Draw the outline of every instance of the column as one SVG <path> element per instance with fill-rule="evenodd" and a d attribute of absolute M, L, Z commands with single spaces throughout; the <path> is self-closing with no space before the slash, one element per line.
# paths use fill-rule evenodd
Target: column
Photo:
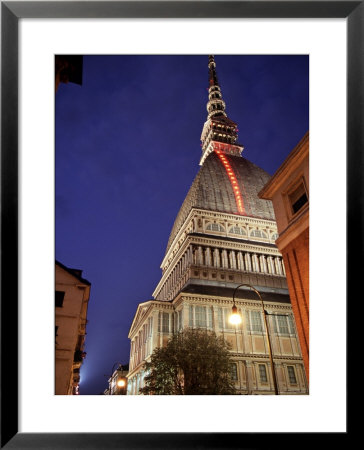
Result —
<path fill-rule="evenodd" d="M 236 255 L 234 250 L 233 250 L 231 251 L 230 252 L 230 265 L 232 269 L 236 269 L 237 267 L 236 259 Z"/>
<path fill-rule="evenodd" d="M 260 257 L 261 263 L 262 272 L 266 273 L 268 272 L 267 265 L 266 257 L 265 255 L 261 255 Z"/>
<path fill-rule="evenodd" d="M 250 253 L 245 253 L 246 267 L 246 268 L 248 271 L 252 271 L 252 266 L 251 257 Z"/>
<path fill-rule="evenodd" d="M 224 268 L 228 268 L 227 252 L 224 248 L 222 251 L 222 256 L 221 254 L 222 260 L 222 267 Z"/>
<path fill-rule="evenodd" d="M 203 263 L 203 251 L 201 246 L 198 246 L 198 250 L 197 263 L 199 265 L 203 265 L 204 261 Z"/>
<path fill-rule="evenodd" d="M 192 248 L 192 260 L 194 265 L 197 265 L 197 249 L 194 245 Z"/>
<path fill-rule="evenodd" d="M 210 247 L 206 247 L 205 252 L 205 263 L 207 266 L 211 266 L 212 264 L 211 251 Z"/>
<path fill-rule="evenodd" d="M 264 273 L 265 272 L 264 267 L 264 262 L 263 257 L 264 259 L 263 255 L 259 255 L 258 257 L 257 255 L 258 261 L 258 263 L 259 271 Z"/>
<path fill-rule="evenodd" d="M 243 252 L 239 251 L 237 257 L 237 265 L 239 270 L 244 270 L 245 268 L 244 262 L 244 258 L 242 253 Z"/>
<path fill-rule="evenodd" d="M 280 262 L 278 257 L 276 257 L 274 258 L 277 274 L 281 275 L 282 273 L 280 265 Z"/>
<path fill-rule="evenodd" d="M 252 255 L 253 269 L 256 272 L 260 271 L 259 270 L 259 265 L 258 258 L 256 254 L 254 254 Z"/>
<path fill-rule="evenodd" d="M 252 363 L 249 361 L 245 361 L 245 365 L 246 383 L 246 387 L 249 395 L 250 394 L 251 394 L 254 387 L 254 378 L 252 374 Z"/>
<path fill-rule="evenodd" d="M 219 250 L 216 248 L 215 248 L 213 253 L 214 255 L 214 267 L 218 268 L 219 266 L 220 268 L 220 257 Z"/>
<path fill-rule="evenodd" d="M 280 259 L 281 261 L 282 270 L 284 275 L 286 276 L 286 273 L 283 259 Z"/>
<path fill-rule="evenodd" d="M 187 266 L 191 264 L 191 246 L 188 246 L 186 253 L 187 257 L 186 260 Z"/>

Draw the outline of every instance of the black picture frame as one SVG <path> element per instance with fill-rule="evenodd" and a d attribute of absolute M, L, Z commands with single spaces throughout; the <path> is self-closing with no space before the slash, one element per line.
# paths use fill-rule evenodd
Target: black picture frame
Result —
<path fill-rule="evenodd" d="M 234 18 L 347 18 L 347 207 L 347 295 L 346 304 L 348 309 L 348 299 L 360 291 L 359 284 L 363 271 L 363 264 L 355 255 L 362 257 L 363 203 L 363 160 L 364 138 L 363 128 L 364 116 L 364 1 L 257 1 L 91 1 L 80 2 L 44 1 L 1 1 L 1 8 L 1 448 L 18 449 L 73 449 L 102 449 L 107 448 L 130 449 L 148 448 L 157 449 L 207 448 L 215 449 L 238 448 L 257 448 L 263 446 L 263 441 L 274 438 L 277 434 L 235 433 L 32 433 L 18 433 L 18 394 L 8 386 L 17 386 L 18 380 L 18 276 L 18 53 L 18 20 L 24 18 Z M 279 434 L 280 446 L 292 439 L 289 434 Z M 338 433 L 335 439 L 349 436 L 349 427 L 347 433 Z M 231 420 L 237 420 L 234 413 Z M 312 439 L 307 432 L 305 437 Z"/>

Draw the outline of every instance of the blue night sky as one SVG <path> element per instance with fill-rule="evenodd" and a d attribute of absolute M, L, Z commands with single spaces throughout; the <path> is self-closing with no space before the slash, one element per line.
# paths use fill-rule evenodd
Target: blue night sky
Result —
<path fill-rule="evenodd" d="M 83 85 L 61 84 L 56 95 L 56 259 L 66 266 L 83 270 L 83 275 L 91 284 L 86 343 L 87 356 L 81 369 L 80 394 L 100 394 L 107 386 L 107 378 L 115 362 L 128 364 L 130 345 L 127 335 L 138 303 L 150 300 L 161 275 L 160 267 L 174 220 L 198 170 L 201 152 L 200 137 L 203 125 L 207 117 L 208 55 L 178 56 L 83 56 Z M 216 55 L 217 73 L 229 118 L 239 125 L 239 142 L 245 147 L 242 155 L 272 175 L 309 128 L 309 56 L 235 56 Z"/>

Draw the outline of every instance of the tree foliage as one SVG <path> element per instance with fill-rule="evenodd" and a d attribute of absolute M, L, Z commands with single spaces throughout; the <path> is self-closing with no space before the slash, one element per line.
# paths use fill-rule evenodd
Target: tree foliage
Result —
<path fill-rule="evenodd" d="M 229 352 L 230 346 L 222 337 L 218 337 L 215 332 L 199 329 L 185 329 L 171 338 L 165 347 L 156 348 L 151 355 L 151 360 L 145 363 L 144 368 L 147 374 L 144 379 L 145 387 L 141 388 L 139 393 L 154 395 L 226 395 L 235 393 L 235 387 L 229 376 L 231 362 Z"/>

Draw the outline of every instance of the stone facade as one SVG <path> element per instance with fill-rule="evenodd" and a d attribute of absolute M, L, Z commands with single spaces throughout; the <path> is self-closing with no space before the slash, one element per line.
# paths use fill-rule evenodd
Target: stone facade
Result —
<path fill-rule="evenodd" d="M 55 270 L 55 380 L 55 395 L 73 395 L 78 394 L 80 375 L 80 368 L 85 357 L 84 346 L 86 331 L 88 300 L 89 301 L 91 284 L 81 276 L 82 272 L 80 270 L 70 269 L 56 261 Z"/>
<path fill-rule="evenodd" d="M 131 351 L 128 390 L 128 394 L 135 395 L 143 385 L 144 372 L 142 366 L 152 353 L 154 348 L 165 345 L 174 332 L 181 330 L 185 327 L 197 327 L 215 331 L 218 335 L 222 335 L 231 344 L 231 354 L 233 361 L 232 374 L 238 394 L 274 394 L 274 388 L 271 369 L 269 361 L 266 339 L 260 302 L 249 291 L 241 290 L 237 295 L 236 304 L 243 319 L 241 326 L 230 325 L 229 318 L 231 313 L 233 289 L 209 288 L 199 290 L 204 293 L 198 294 L 191 286 L 178 294 L 172 302 L 150 301 L 140 304 L 129 336 L 131 340 Z M 268 320 L 274 358 L 274 368 L 280 394 L 307 394 L 307 384 L 298 339 L 291 307 L 284 294 L 270 294 L 261 292 L 268 315 Z"/>

